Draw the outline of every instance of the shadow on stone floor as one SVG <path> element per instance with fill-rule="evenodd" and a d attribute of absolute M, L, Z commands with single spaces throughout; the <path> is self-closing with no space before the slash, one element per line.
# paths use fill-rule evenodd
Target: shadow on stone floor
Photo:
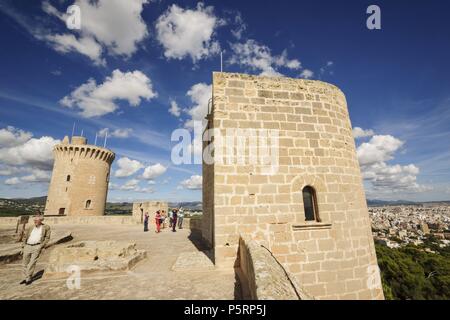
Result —
<path fill-rule="evenodd" d="M 31 280 L 33 281 L 31 282 L 33 282 L 42 278 L 44 274 L 45 270 L 43 269 L 39 271 L 34 274 Z"/>
<path fill-rule="evenodd" d="M 198 251 L 205 253 L 211 261 L 214 264 L 214 256 L 212 248 L 203 240 L 202 236 L 200 231 L 195 230 L 191 230 L 190 234 L 189 234 L 188 238 L 194 245 Z M 241 282 L 237 272 L 235 272 L 234 283 L 234 300 L 243 300 L 244 298 Z"/>
<path fill-rule="evenodd" d="M 190 235 L 189 233 L 188 239 L 193 243 L 197 250 L 202 252 L 208 257 L 210 261 L 214 264 L 214 257 L 212 248 L 203 240 L 202 236 L 200 231 L 196 230 L 191 230 Z"/>

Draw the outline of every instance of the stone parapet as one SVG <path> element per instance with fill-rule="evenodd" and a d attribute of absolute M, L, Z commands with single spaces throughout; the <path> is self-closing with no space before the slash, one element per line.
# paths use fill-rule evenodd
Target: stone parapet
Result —
<path fill-rule="evenodd" d="M 45 223 L 50 225 L 61 224 L 84 224 L 93 225 L 97 224 L 110 225 L 110 224 L 117 225 L 135 225 L 139 223 L 131 216 L 57 216 L 53 217 L 49 216 L 46 216 L 44 222 Z M 16 225 L 17 221 L 17 217 L 0 217 L 0 225 Z"/>
<path fill-rule="evenodd" d="M 310 296 L 304 292 L 296 282 L 294 277 L 289 274 L 275 258 L 270 251 L 255 241 L 248 239 L 241 238 L 239 244 L 239 254 L 237 271 L 241 284 L 243 290 L 244 298 L 255 300 L 311 300 Z"/>

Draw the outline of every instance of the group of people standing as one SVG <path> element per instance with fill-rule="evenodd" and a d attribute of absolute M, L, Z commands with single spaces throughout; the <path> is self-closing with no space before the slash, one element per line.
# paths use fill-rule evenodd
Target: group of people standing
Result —
<path fill-rule="evenodd" d="M 169 221 L 169 230 L 171 227 L 172 232 L 176 232 L 177 225 L 179 229 L 182 229 L 184 214 L 183 208 L 178 209 L 174 208 L 176 209 L 168 210 L 167 215 L 165 210 L 160 210 L 156 211 L 155 216 L 156 233 L 160 233 L 162 228 L 166 228 L 167 221 Z M 149 214 L 147 211 L 144 216 L 144 232 L 148 232 Z"/>

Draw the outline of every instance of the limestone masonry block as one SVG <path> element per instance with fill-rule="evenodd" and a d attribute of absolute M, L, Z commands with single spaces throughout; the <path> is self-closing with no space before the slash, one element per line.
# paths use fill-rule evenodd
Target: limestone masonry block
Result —
<path fill-rule="evenodd" d="M 120 271 L 129 270 L 138 262 L 146 257 L 146 252 L 143 250 L 136 250 L 136 243 L 113 241 L 83 241 L 53 249 L 50 255 L 49 262 L 45 271 L 45 276 L 63 276 L 68 274 L 75 268 L 82 272 L 105 271 Z"/>

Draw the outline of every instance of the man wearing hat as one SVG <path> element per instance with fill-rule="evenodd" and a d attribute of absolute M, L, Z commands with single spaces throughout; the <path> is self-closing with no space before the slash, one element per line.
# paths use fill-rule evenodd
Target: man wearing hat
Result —
<path fill-rule="evenodd" d="M 37 261 L 42 251 L 50 240 L 50 236 L 51 232 L 49 226 L 42 223 L 44 219 L 41 214 L 36 214 L 33 218 L 34 222 L 34 226 L 27 229 L 23 239 L 23 268 L 24 280 L 19 284 L 24 284 L 28 285 L 31 284 L 34 271 Z"/>

